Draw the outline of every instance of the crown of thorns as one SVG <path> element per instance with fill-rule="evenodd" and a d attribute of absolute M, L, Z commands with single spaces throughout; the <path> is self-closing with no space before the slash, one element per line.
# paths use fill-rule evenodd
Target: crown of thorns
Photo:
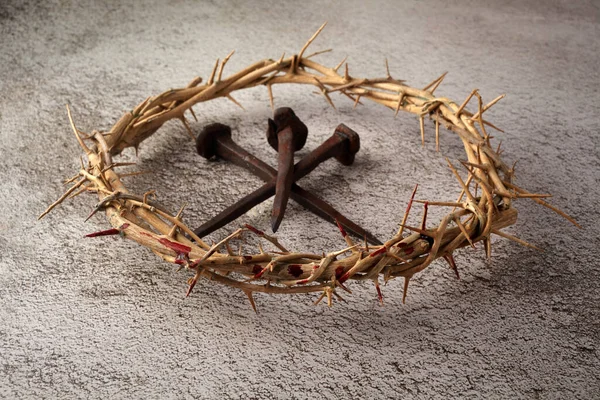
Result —
<path fill-rule="evenodd" d="M 339 290 L 350 292 L 346 285 L 351 280 L 370 280 L 374 282 L 378 297 L 382 301 L 379 279 L 386 281 L 404 276 L 404 302 L 410 279 L 438 258 L 444 258 L 459 277 L 453 254 L 454 250 L 483 241 L 487 257 L 491 256 L 491 234 L 497 235 L 531 248 L 536 247 L 501 230 L 517 222 L 517 213 L 512 200 L 526 198 L 551 209 L 578 226 L 573 219 L 544 200 L 551 195 L 530 193 L 514 183 L 514 163 L 510 168 L 502 161 L 500 146 L 493 149 L 488 129 L 502 131 L 484 118 L 484 113 L 505 96 L 499 96 L 485 105 L 477 89 L 473 90 L 461 104 L 444 97 L 438 97 L 433 93 L 443 81 L 445 74 L 420 89 L 409 86 L 390 75 L 386 59 L 386 76 L 382 78 L 359 78 L 351 76 L 345 59 L 331 69 L 312 60 L 319 52 L 305 56 L 306 50 L 324 27 L 324 23 L 295 56 L 259 61 L 224 79 L 223 70 L 233 51 L 215 65 L 205 84 L 198 76 L 186 88 L 172 89 L 148 98 L 120 118 L 108 132 L 93 131 L 89 136 L 77 129 L 67 105 L 68 117 L 75 136 L 87 159 L 76 174 L 65 182 L 71 187 L 41 214 L 40 219 L 64 200 L 85 192 L 95 193 L 100 200 L 91 214 L 103 209 L 112 228 L 85 236 L 90 237 L 117 234 L 147 247 L 164 260 L 194 273 L 188 280 L 187 296 L 201 277 L 242 290 L 256 311 L 253 294 L 257 292 L 282 294 L 320 292 L 317 303 L 326 298 L 330 307 L 334 298 L 340 299 Z M 396 114 L 402 110 L 418 116 L 422 140 L 424 144 L 426 116 L 434 121 L 436 146 L 439 151 L 439 129 L 441 125 L 457 135 L 464 145 L 466 160 L 453 163 L 446 158 L 449 167 L 461 188 L 455 201 L 424 201 L 424 218 L 428 206 L 451 207 L 452 211 L 443 218 L 437 227 L 425 227 L 425 217 L 420 228 L 406 225 L 417 187 L 412 193 L 397 233 L 381 246 L 355 243 L 340 225 L 340 231 L 347 245 L 343 250 L 319 253 L 289 251 L 275 238 L 247 224 L 216 243 L 208 246 L 182 221 L 184 207 L 175 215 L 148 198 L 149 193 L 139 196 L 129 192 L 120 179 L 127 175 L 117 172 L 118 168 L 130 164 L 114 162 L 113 157 L 129 147 L 136 148 L 167 121 L 175 118 L 181 121 L 190 135 L 194 137 L 184 114 L 187 110 L 196 118 L 191 106 L 223 96 L 242 107 L 232 96 L 233 91 L 265 85 L 273 108 L 272 86 L 278 84 L 303 84 L 315 86 L 329 104 L 335 108 L 329 94 L 338 92 L 352 100 L 355 106 L 367 99 L 393 110 Z M 259 237 L 258 250 L 253 253 L 234 252 L 229 243 L 246 233 Z M 465 108 L 472 99 L 477 99 L 477 112 L 471 113 Z M 275 249 L 263 250 L 260 240 L 268 241 Z M 464 178 L 454 164 L 460 165 Z"/>

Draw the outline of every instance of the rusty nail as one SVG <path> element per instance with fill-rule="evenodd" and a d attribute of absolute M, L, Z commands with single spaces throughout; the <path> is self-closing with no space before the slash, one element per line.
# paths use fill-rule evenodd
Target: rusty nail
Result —
<path fill-rule="evenodd" d="M 294 153 L 302 148 L 306 142 L 308 130 L 305 124 L 297 117 L 292 109 L 288 107 L 283 107 L 275 110 L 274 118 L 268 120 L 267 139 L 270 145 L 278 151 L 278 165 L 276 185 L 276 192 L 273 207 L 271 221 L 272 231 L 276 232 L 283 218 L 293 183 L 294 165 Z"/>

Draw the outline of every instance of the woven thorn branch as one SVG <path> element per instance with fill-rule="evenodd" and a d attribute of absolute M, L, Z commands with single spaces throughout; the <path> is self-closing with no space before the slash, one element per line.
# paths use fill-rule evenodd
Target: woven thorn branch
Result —
<path fill-rule="evenodd" d="M 491 235 L 497 235 L 531 248 L 536 247 L 501 230 L 517 222 L 517 211 L 513 205 L 515 199 L 528 198 L 554 211 L 578 226 L 575 220 L 545 201 L 550 195 L 530 193 L 514 183 L 515 168 L 507 166 L 502 160 L 500 146 L 494 149 L 487 129 L 501 130 L 482 117 L 504 94 L 485 105 L 477 89 L 473 90 L 461 104 L 433 94 L 444 80 L 446 73 L 420 89 L 408 86 L 404 81 L 392 78 L 385 60 L 386 76 L 379 78 L 359 78 L 351 76 L 345 59 L 334 67 L 327 67 L 312 60 L 319 52 L 304 56 L 306 50 L 324 28 L 324 23 L 298 53 L 286 58 L 285 53 L 277 60 L 268 59 L 257 62 L 224 79 L 224 69 L 233 52 L 216 62 L 208 80 L 197 77 L 184 88 L 172 89 L 146 99 L 121 117 L 108 132 L 94 131 L 89 135 L 76 128 L 68 105 L 68 117 L 75 136 L 87 159 L 75 176 L 65 181 L 72 186 L 38 218 L 43 217 L 64 200 L 86 192 L 97 194 L 99 201 L 90 216 L 103 209 L 113 228 L 86 236 L 119 234 L 148 248 L 161 258 L 193 272 L 187 293 L 189 295 L 199 279 L 204 278 L 243 290 L 256 312 L 253 292 L 286 294 L 320 292 L 316 305 L 325 297 L 330 307 L 334 298 L 342 300 L 338 290 L 350 291 L 345 284 L 350 280 L 372 280 L 379 299 L 383 303 L 379 282 L 380 276 L 386 281 L 404 276 L 404 303 L 410 279 L 439 258 L 444 258 L 459 277 L 453 256 L 454 250 L 483 241 L 488 259 L 491 255 Z M 423 220 L 420 228 L 406 225 L 417 187 L 413 192 L 397 233 L 380 247 L 355 243 L 340 226 L 340 231 L 347 245 L 344 249 L 321 254 L 289 251 L 277 239 L 249 225 L 236 230 L 219 242 L 208 246 L 182 221 L 183 207 L 174 215 L 165 207 L 149 199 L 150 192 L 140 196 L 129 192 L 121 180 L 126 174 L 117 172 L 118 168 L 130 164 L 114 162 L 112 158 L 131 146 L 137 150 L 141 142 L 153 134 L 168 120 L 179 119 L 193 139 L 193 134 L 185 115 L 188 110 L 197 121 L 192 105 L 223 97 L 242 107 L 232 96 L 234 91 L 266 85 L 272 109 L 274 105 L 272 87 L 278 84 L 301 84 L 314 86 L 330 105 L 335 108 L 330 95 L 337 92 L 351 99 L 356 107 L 364 99 L 386 106 L 397 114 L 401 110 L 418 116 L 423 146 L 425 139 L 425 117 L 432 118 L 435 124 L 436 147 L 439 152 L 439 134 L 441 124 L 459 137 L 465 147 L 466 160 L 460 162 L 465 180 L 450 160 L 446 160 L 461 189 L 455 201 L 425 201 Z M 230 243 L 245 234 L 253 234 L 278 249 L 266 252 L 260 244 L 255 253 L 234 252 Z M 425 218 L 428 206 L 452 207 L 452 211 L 442 219 L 437 227 L 427 228 Z M 465 109 L 472 99 L 477 99 L 477 110 L 474 114 Z"/>

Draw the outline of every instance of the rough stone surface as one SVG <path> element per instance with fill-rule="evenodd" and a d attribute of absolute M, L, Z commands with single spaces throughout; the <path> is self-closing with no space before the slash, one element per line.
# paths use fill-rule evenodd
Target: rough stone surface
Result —
<path fill-rule="evenodd" d="M 600 44 L 598 3 L 561 1 L 458 2 L 301 2 L 215 2 L 157 1 L 122 5 L 120 1 L 96 2 L 95 6 L 63 1 L 0 2 L 0 396 L 7 398 L 502 398 L 599 398 L 600 336 L 598 237 L 600 168 L 598 130 Z M 335 48 L 319 58 L 332 65 L 348 54 L 352 75 L 382 77 L 387 56 L 392 74 L 420 87 L 449 70 L 439 94 L 460 101 L 476 86 L 488 101 L 503 92 L 509 95 L 487 115 L 506 132 L 493 134 L 502 141 L 507 162 L 518 160 L 518 181 L 532 191 L 555 194 L 552 202 L 574 216 L 584 227 L 579 230 L 546 209 L 526 200 L 517 203 L 521 219 L 508 231 L 545 249 L 542 254 L 499 239 L 494 241 L 493 263 L 485 263 L 482 247 L 457 254 L 463 278 L 458 282 L 445 264 L 436 263 L 413 280 L 406 305 L 401 304 L 403 282 L 393 281 L 383 288 L 386 306 L 380 307 L 372 284 L 353 284 L 347 303 L 314 307 L 315 295 L 257 296 L 259 315 L 253 313 L 242 292 L 201 281 L 190 298 L 184 298 L 186 276 L 134 243 L 116 238 L 83 239 L 84 234 L 109 227 L 101 214 L 84 224 L 83 220 L 97 200 L 88 194 L 65 204 L 38 223 L 35 218 L 63 192 L 61 181 L 77 171 L 80 151 L 69 128 L 64 105 L 69 102 L 81 130 L 108 129 L 117 118 L 147 96 L 209 74 L 215 59 L 237 49 L 226 70 L 231 73 L 259 59 L 295 53 L 324 19 L 330 23 L 312 49 Z M 274 87 L 277 106 L 292 106 L 311 129 L 303 154 L 316 146 L 342 121 L 361 134 L 363 147 L 352 168 L 329 162 L 301 182 L 381 237 L 394 233 L 413 185 L 420 182 L 420 198 L 451 200 L 459 190 L 433 143 L 433 126 L 428 124 L 427 145 L 421 149 L 417 119 L 368 104 L 353 111 L 349 100 L 336 96 L 338 112 L 307 87 Z M 257 179 L 223 162 L 209 163 L 197 156 L 181 124 L 169 123 L 141 146 L 137 168 L 154 172 L 126 180 L 138 194 L 154 187 L 162 201 L 174 207 L 188 201 L 187 221 L 194 227 L 260 184 Z M 263 136 L 270 110 L 266 90 L 259 88 L 236 94 L 246 112 L 222 99 L 195 107 L 200 120 L 193 128 L 217 121 L 232 125 L 235 139 L 274 166 L 276 157 Z M 335 229 L 292 203 L 278 235 L 290 248 L 316 251 L 340 249 L 344 244 Z M 459 143 L 449 132 L 442 132 L 442 153 L 454 159 L 464 157 Z M 240 221 L 268 228 L 269 204 L 254 209 Z M 213 234 L 216 240 L 234 225 Z M 431 223 L 446 210 L 435 210 Z M 131 151 L 123 159 L 136 159 Z"/>

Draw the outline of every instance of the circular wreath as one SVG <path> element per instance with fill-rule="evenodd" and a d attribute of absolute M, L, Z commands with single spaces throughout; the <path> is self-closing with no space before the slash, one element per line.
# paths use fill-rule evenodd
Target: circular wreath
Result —
<path fill-rule="evenodd" d="M 386 281 L 404 276 L 404 302 L 410 278 L 442 256 L 459 276 L 452 254 L 457 249 L 483 240 L 488 258 L 491 254 L 491 235 L 495 234 L 529 247 L 535 247 L 500 230 L 517 222 L 517 211 L 512 204 L 514 199 L 529 198 L 553 210 L 577 225 L 573 219 L 543 200 L 547 195 L 531 193 L 513 183 L 514 166 L 508 167 L 500 157 L 501 150 L 492 148 L 487 129 L 499 129 L 483 118 L 483 114 L 505 96 L 499 96 L 484 106 L 477 88 L 460 104 L 444 97 L 436 97 L 434 92 L 444 79 L 444 74 L 420 90 L 390 76 L 386 61 L 387 76 L 376 79 L 351 77 L 345 59 L 332 69 L 310 59 L 322 51 L 305 57 L 305 51 L 325 26 L 324 23 L 295 56 L 259 61 L 226 78 L 222 77 L 225 65 L 234 52 L 216 63 L 206 84 L 198 76 L 186 88 L 172 89 L 148 98 L 121 117 L 108 132 L 93 131 L 89 136 L 77 129 L 67 105 L 68 117 L 76 137 L 87 158 L 76 175 L 66 181 L 73 185 L 38 218 L 41 218 L 64 200 L 84 192 L 95 192 L 100 200 L 90 216 L 103 209 L 113 229 L 85 235 L 89 237 L 117 234 L 147 247 L 164 260 L 194 272 L 188 283 L 187 296 L 201 277 L 243 290 L 256 311 L 252 293 L 297 293 L 322 292 L 316 303 L 325 298 L 330 306 L 334 297 L 341 299 L 337 289 L 349 291 L 345 284 L 350 280 L 373 280 L 380 301 L 379 275 Z M 130 193 L 122 183 L 118 167 L 129 164 L 113 162 L 113 157 L 129 147 L 135 147 L 159 129 L 166 121 L 176 118 L 182 121 L 190 135 L 194 137 L 184 114 L 187 110 L 195 117 L 191 106 L 223 96 L 238 105 L 232 94 L 235 90 L 266 85 L 273 108 L 272 85 L 291 84 L 315 85 L 333 108 L 330 92 L 339 92 L 352 100 L 356 106 L 361 100 L 368 99 L 398 112 L 402 110 L 418 115 L 422 141 L 425 133 L 424 122 L 426 116 L 434 120 L 436 144 L 439 151 L 439 126 L 443 125 L 458 136 L 464 145 L 467 160 L 459 163 L 468 176 L 464 179 L 450 160 L 446 159 L 462 190 L 454 202 L 425 201 L 424 207 L 436 205 L 454 207 L 435 228 L 406 226 L 416 189 L 412 194 L 398 232 L 381 246 L 356 243 L 339 227 L 348 247 L 341 250 L 319 254 L 289 251 L 275 238 L 247 224 L 211 246 L 202 241 L 182 220 L 183 208 L 174 216 L 163 206 L 148 199 L 149 192 L 141 196 Z M 235 254 L 228 243 L 246 232 L 272 244 L 278 251 L 265 251 L 259 244 L 259 252 L 252 254 Z M 465 109 L 472 98 L 477 98 L 478 108 L 474 114 Z"/>

